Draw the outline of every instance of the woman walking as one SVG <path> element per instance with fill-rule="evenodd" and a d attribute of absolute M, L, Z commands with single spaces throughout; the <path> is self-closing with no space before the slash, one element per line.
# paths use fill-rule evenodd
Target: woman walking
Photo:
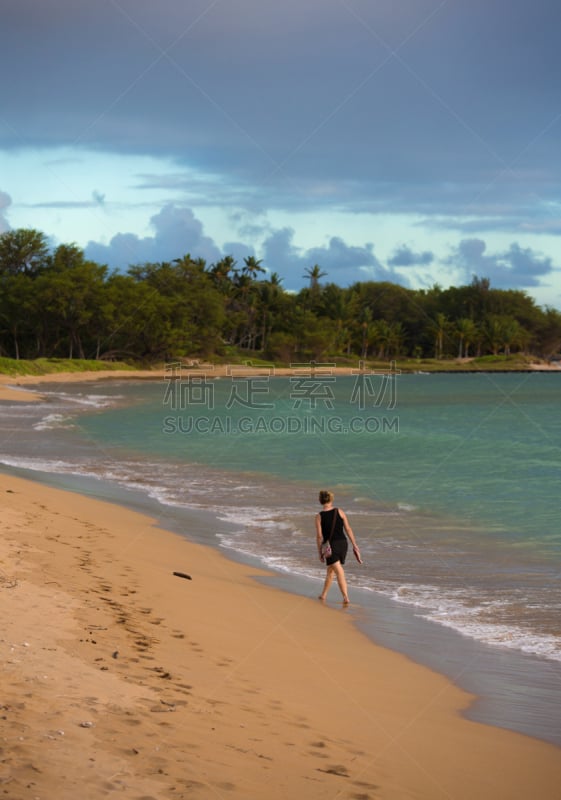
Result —
<path fill-rule="evenodd" d="M 327 570 L 323 589 L 319 599 L 324 601 L 335 576 L 343 598 L 343 604 L 349 603 L 346 579 L 343 567 L 346 558 L 348 547 L 347 537 L 350 539 L 354 554 L 358 562 L 362 563 L 360 553 L 352 530 L 344 511 L 333 506 L 334 495 L 331 491 L 323 490 L 319 492 L 319 501 L 323 508 L 316 516 L 316 539 L 320 561 L 327 563 Z M 328 553 L 324 553 L 327 542 L 329 544 Z"/>

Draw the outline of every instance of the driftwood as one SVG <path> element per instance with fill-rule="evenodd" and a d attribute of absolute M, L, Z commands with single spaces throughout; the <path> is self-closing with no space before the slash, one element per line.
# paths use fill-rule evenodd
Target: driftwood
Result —
<path fill-rule="evenodd" d="M 192 580 L 192 577 L 188 574 L 182 572 L 176 571 L 174 571 L 173 574 L 175 576 L 189 580 Z"/>

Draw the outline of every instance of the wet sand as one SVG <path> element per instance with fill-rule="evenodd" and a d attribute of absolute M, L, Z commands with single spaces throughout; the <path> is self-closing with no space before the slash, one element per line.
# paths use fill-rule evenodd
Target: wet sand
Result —
<path fill-rule="evenodd" d="M 156 527 L 148 517 L 117 506 L 8 476 L 0 476 L 0 643 L 2 678 L 0 685 L 0 797 L 57 800 L 101 798 L 116 793 L 128 800 L 171 798 L 376 798 L 467 798 L 556 798 L 561 784 L 561 750 L 546 743 L 463 719 L 461 712 L 473 699 L 442 677 L 396 653 L 377 647 L 357 630 L 343 608 L 325 607 L 316 600 L 281 592 L 251 579 L 263 572 L 226 560 L 221 554 Z"/>

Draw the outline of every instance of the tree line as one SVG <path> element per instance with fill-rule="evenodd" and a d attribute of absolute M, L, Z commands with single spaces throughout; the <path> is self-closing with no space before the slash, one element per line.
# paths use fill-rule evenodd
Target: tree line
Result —
<path fill-rule="evenodd" d="M 317 264 L 306 269 L 307 286 L 296 293 L 285 291 L 278 273 L 271 273 L 253 256 L 245 258 L 239 265 L 231 255 L 211 264 L 187 254 L 171 261 L 130 266 L 122 272 L 87 259 L 82 249 L 73 244 L 62 244 L 51 250 L 44 234 L 34 229 L 15 229 L 0 235 L 0 355 L 15 358 L 52 357 L 160 361 L 184 356 L 210 358 L 240 353 L 279 362 L 319 360 L 337 356 L 383 359 L 406 357 L 443 358 L 522 353 L 548 358 L 561 350 L 561 313 L 550 307 L 541 308 L 524 291 L 493 289 L 488 279 L 475 276 L 469 285 L 448 288 L 410 289 L 388 282 L 361 281 L 345 288 L 321 280 L 328 277 Z"/>

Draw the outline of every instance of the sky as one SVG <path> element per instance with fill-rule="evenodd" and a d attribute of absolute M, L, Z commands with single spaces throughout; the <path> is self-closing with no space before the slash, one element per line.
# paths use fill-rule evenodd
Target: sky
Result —
<path fill-rule="evenodd" d="M 177 259 L 188 253 L 211 263 L 231 253 L 242 267 L 244 257 L 255 255 L 270 274 L 276 271 L 288 291 L 307 284 L 306 271 L 318 263 L 327 281 L 347 286 L 359 281 L 386 280 L 414 289 L 467 284 L 475 276 L 489 278 L 494 288 L 525 290 L 540 305 L 561 309 L 561 53 L 558 42 L 561 12 L 558 0 L 250 0 L 2 0 L 0 38 L 0 232 L 27 226 L 42 231 L 53 245 L 76 243 L 91 259 L 123 271 L 131 264 Z"/>

